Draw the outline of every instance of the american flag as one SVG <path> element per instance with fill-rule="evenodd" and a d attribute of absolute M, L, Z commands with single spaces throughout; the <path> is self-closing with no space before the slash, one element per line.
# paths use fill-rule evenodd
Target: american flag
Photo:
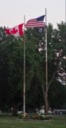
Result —
<path fill-rule="evenodd" d="M 43 15 L 41 16 L 40 17 L 28 20 L 26 24 L 25 25 L 26 28 L 30 28 L 33 27 L 31 28 L 38 27 L 44 27 L 45 25 L 44 20 L 43 22 L 45 15 Z"/>

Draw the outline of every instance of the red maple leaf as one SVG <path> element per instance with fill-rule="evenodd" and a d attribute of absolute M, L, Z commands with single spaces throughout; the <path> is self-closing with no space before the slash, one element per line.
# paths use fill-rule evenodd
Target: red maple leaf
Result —
<path fill-rule="evenodd" d="M 15 28 L 14 27 L 11 31 L 12 34 L 16 34 L 18 30 Z"/>

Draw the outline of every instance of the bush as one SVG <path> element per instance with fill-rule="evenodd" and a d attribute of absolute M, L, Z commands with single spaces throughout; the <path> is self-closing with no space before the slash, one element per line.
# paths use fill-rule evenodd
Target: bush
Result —
<path fill-rule="evenodd" d="M 40 115 L 35 113 L 28 114 L 26 113 L 24 118 L 23 114 L 19 114 L 18 117 L 18 118 L 26 120 L 27 119 L 40 120 L 48 120 L 52 118 L 52 116 L 51 115 L 47 115 L 41 114 Z"/>
<path fill-rule="evenodd" d="M 40 120 L 48 120 L 52 118 L 52 115 L 48 115 L 40 114 Z"/>
<path fill-rule="evenodd" d="M 18 118 L 23 119 L 28 119 L 29 118 L 28 113 L 25 113 L 25 118 L 24 116 L 21 112 L 18 116 Z"/>

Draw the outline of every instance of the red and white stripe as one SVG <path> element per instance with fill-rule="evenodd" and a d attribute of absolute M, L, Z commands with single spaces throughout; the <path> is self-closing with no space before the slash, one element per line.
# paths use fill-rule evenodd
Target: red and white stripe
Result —
<path fill-rule="evenodd" d="M 27 23 L 25 25 L 26 28 L 35 27 L 44 27 L 44 25 L 45 25 L 43 21 L 38 21 L 35 19 L 34 19 L 27 21 Z"/>

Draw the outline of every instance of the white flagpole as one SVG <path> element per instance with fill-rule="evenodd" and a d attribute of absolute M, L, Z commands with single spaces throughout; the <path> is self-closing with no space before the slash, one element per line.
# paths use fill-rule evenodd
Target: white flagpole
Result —
<path fill-rule="evenodd" d="M 45 89 L 46 94 L 45 96 L 46 100 L 45 98 L 45 104 L 46 114 L 48 110 L 48 94 L 47 96 L 48 90 L 48 56 L 47 43 L 47 9 L 45 7 L 45 16 L 46 14 L 45 19 L 45 58 L 46 70 L 46 82 L 45 86 L 46 84 Z"/>
<path fill-rule="evenodd" d="M 45 16 L 46 14 L 45 21 L 46 26 L 45 31 L 45 48 L 46 54 L 45 52 L 46 56 L 46 88 L 47 90 L 48 82 L 48 56 L 47 43 L 47 9 L 45 9 Z"/>
<path fill-rule="evenodd" d="M 25 88 L 26 84 L 25 75 L 25 15 L 24 18 L 24 77 L 23 90 L 23 117 L 25 117 Z"/>

